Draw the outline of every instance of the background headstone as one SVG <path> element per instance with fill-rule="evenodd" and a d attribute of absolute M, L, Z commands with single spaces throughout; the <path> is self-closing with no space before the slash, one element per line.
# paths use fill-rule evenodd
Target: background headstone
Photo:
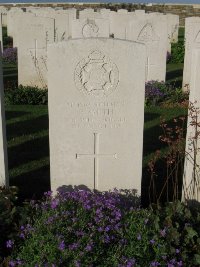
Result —
<path fill-rule="evenodd" d="M 200 46 L 200 17 L 189 17 L 191 18 L 186 18 L 185 23 L 185 52 L 184 61 L 183 80 L 183 90 L 186 91 L 189 89 L 190 90 L 191 70 L 191 66 L 192 50 L 195 48 L 199 48 Z"/>
<path fill-rule="evenodd" d="M 4 94 L 3 81 L 2 64 L 2 60 L 0 55 L 0 186 L 4 186 L 8 187 L 9 183 L 8 172 L 7 151 L 6 130 L 5 111 L 4 104 Z"/>
<path fill-rule="evenodd" d="M 185 164 L 183 180 L 183 189 L 182 200 L 195 200 L 200 201 L 200 143 L 200 135 L 195 131 L 196 126 L 199 133 L 199 126 L 192 123 L 192 116 L 190 115 L 188 117 L 188 123 L 186 139 L 186 149 Z M 191 54 L 192 58 L 191 59 L 191 72 L 190 89 L 190 93 L 189 100 L 194 106 L 194 108 L 198 108 L 197 119 L 197 123 L 200 124 L 200 89 L 199 91 L 200 77 L 199 73 L 200 67 L 200 48 L 194 48 Z M 193 116 L 196 116 L 196 113 L 193 113 Z M 189 109 L 188 115 L 191 111 Z M 197 138 L 193 137 L 197 136 Z M 194 117 L 193 120 L 194 122 Z"/>
<path fill-rule="evenodd" d="M 53 43 L 55 38 L 54 34 L 55 20 L 50 18 L 40 17 L 35 16 L 31 13 L 23 17 L 19 23 L 21 30 L 18 34 L 18 84 L 26 86 L 37 86 L 40 88 L 47 88 L 47 46 L 49 43 Z"/>
<path fill-rule="evenodd" d="M 109 37 L 109 21 L 106 19 L 78 19 L 72 21 L 72 38 L 80 38 L 99 37 Z"/>
<path fill-rule="evenodd" d="M 50 150 L 51 188 L 55 190 L 62 185 L 85 186 L 91 189 L 106 190 L 115 188 L 130 189 L 137 189 L 140 194 L 141 185 L 144 107 L 145 71 L 145 46 L 141 44 L 108 38 L 92 38 L 71 40 L 57 44 L 50 45 L 48 49 L 48 90 Z"/>
<path fill-rule="evenodd" d="M 146 81 L 155 80 L 161 81 L 165 81 L 166 71 L 166 66 L 167 44 L 167 21 L 165 15 L 159 15 L 145 14 L 147 15 L 137 16 L 132 19 L 127 30 L 127 39 L 130 40 L 140 42 L 145 44 L 147 49 L 146 70 Z"/>

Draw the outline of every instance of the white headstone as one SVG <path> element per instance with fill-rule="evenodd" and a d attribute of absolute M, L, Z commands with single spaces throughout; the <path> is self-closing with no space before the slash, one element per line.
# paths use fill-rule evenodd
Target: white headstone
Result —
<path fill-rule="evenodd" d="M 92 9 L 85 9 L 79 12 L 79 19 L 102 19 L 104 17 L 101 13 L 97 12 Z"/>
<path fill-rule="evenodd" d="M 189 89 L 190 89 L 191 71 L 191 64 L 192 50 L 195 48 L 199 48 L 200 46 L 200 17 L 191 17 L 185 19 L 185 53 L 184 62 L 183 81 L 183 90 L 186 91 Z"/>
<path fill-rule="evenodd" d="M 130 20 L 131 22 L 134 16 L 132 15 L 134 14 L 125 14 L 118 12 L 120 13 L 114 12 L 110 12 L 109 18 L 110 20 L 110 33 L 114 35 L 114 38 L 124 39 L 127 40 L 127 29 L 129 26 Z"/>
<path fill-rule="evenodd" d="M 177 43 L 178 41 L 179 22 L 179 17 L 178 15 L 170 14 L 166 14 L 168 25 L 168 52 L 171 52 L 171 43 Z"/>
<path fill-rule="evenodd" d="M 8 187 L 9 186 L 8 171 L 7 152 L 6 131 L 5 112 L 4 103 L 4 96 L 3 79 L 2 66 L 2 62 L 0 58 L 0 186 L 4 186 Z"/>
<path fill-rule="evenodd" d="M 1 51 L 3 51 L 3 38 L 2 25 L 2 17 L 0 13 L 0 41 L 1 49 L 0 47 Z"/>
<path fill-rule="evenodd" d="M 7 8 L 3 6 L 0 7 L 0 12 L 2 19 L 2 25 L 3 27 L 7 27 L 7 16 L 8 8 Z"/>
<path fill-rule="evenodd" d="M 107 19 L 78 19 L 72 21 L 72 38 L 80 38 L 99 37 L 109 37 L 109 20 Z"/>
<path fill-rule="evenodd" d="M 15 7 L 13 8 L 12 8 L 8 11 L 7 16 L 7 35 L 12 37 L 14 38 L 13 36 L 16 32 L 15 28 L 16 24 L 15 22 L 16 22 L 17 17 L 18 17 L 24 13 L 22 9 L 21 8 L 17 8 Z"/>
<path fill-rule="evenodd" d="M 72 39 L 72 40 L 48 46 L 48 82 L 50 149 L 51 187 L 53 191 L 63 185 L 84 185 L 91 189 L 106 190 L 115 188 L 130 189 L 137 189 L 140 194 L 141 185 L 142 163 L 143 129 L 145 77 L 145 46 L 137 43 L 109 38 Z"/>
<path fill-rule="evenodd" d="M 194 106 L 194 108 L 198 108 L 197 113 L 190 114 L 191 110 L 189 110 L 188 123 L 186 139 L 186 149 L 185 164 L 183 180 L 183 189 L 182 200 L 195 200 L 200 201 L 200 138 L 199 134 L 200 112 L 200 89 L 199 91 L 200 77 L 199 73 L 200 67 L 200 48 L 192 50 L 191 57 L 192 55 L 191 62 L 191 70 L 190 93 L 189 100 Z M 195 120 L 198 124 L 192 124 Z M 194 137 L 197 136 L 197 138 Z M 193 120 L 192 118 L 193 115 Z"/>
<path fill-rule="evenodd" d="M 147 49 L 146 72 L 146 81 L 155 80 L 161 81 L 165 81 L 166 71 L 166 66 L 167 44 L 167 22 L 166 18 L 162 15 L 153 15 L 147 14 L 144 16 L 136 17 L 132 19 L 127 30 L 127 39 L 130 40 L 141 42 L 145 44 Z"/>
<path fill-rule="evenodd" d="M 31 14 L 22 18 L 22 23 L 20 23 L 21 30 L 18 35 L 19 36 L 18 43 L 18 84 L 21 84 L 25 86 L 37 86 L 40 88 L 46 88 L 47 84 L 47 45 L 54 42 L 54 29 L 55 23 L 54 19 L 42 17 L 35 16 Z"/>

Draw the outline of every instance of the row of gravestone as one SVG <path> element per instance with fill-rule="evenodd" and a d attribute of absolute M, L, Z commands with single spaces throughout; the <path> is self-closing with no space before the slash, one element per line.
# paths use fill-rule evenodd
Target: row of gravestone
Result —
<path fill-rule="evenodd" d="M 157 13 L 151 13 L 147 14 L 141 10 L 133 12 L 127 12 L 127 10 L 119 10 L 115 12 L 108 9 L 100 9 L 96 12 L 92 9 L 86 9 L 77 13 L 76 9 L 56 10 L 52 8 L 28 8 L 24 9 L 16 8 L 12 8 L 7 13 L 7 29 L 8 35 L 13 37 L 13 46 L 18 48 L 18 83 L 24 85 L 37 86 L 41 88 L 47 87 L 47 45 L 52 43 L 70 39 L 81 38 L 100 37 L 120 39 L 140 42 L 145 43 L 147 48 L 146 69 L 146 81 L 153 80 L 165 81 L 166 72 L 166 56 L 171 47 L 171 42 L 176 42 L 178 38 L 178 31 L 179 19 L 177 15 Z"/>

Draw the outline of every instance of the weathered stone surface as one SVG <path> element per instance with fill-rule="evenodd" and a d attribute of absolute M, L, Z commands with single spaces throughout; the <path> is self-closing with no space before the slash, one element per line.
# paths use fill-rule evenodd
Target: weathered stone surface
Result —
<path fill-rule="evenodd" d="M 200 46 L 200 17 L 189 17 L 191 18 L 186 18 L 185 29 L 185 53 L 184 62 L 183 81 L 183 90 L 186 91 L 189 89 L 190 89 L 191 71 L 191 66 L 192 50 L 195 48 L 199 48 Z"/>
<path fill-rule="evenodd" d="M 171 43 L 177 43 L 178 41 L 179 22 L 179 17 L 178 15 L 170 14 L 166 14 L 167 19 L 168 23 L 168 52 L 172 53 L 171 52 Z"/>
<path fill-rule="evenodd" d="M 188 123 L 186 139 L 186 152 L 184 173 L 183 180 L 183 189 L 182 200 L 195 200 L 200 201 L 200 145 L 199 128 L 198 124 L 200 123 L 200 89 L 199 91 L 200 77 L 199 73 L 200 65 L 200 48 L 195 48 L 191 53 L 191 66 L 192 72 L 191 71 L 190 89 L 190 93 L 189 100 L 193 105 L 193 113 L 191 108 L 188 112 L 189 115 L 188 118 Z M 193 123 L 196 121 L 197 124 Z M 195 111 L 196 108 L 196 113 Z"/>
<path fill-rule="evenodd" d="M 141 183 L 144 106 L 145 72 L 145 46 L 134 42 L 103 38 L 91 38 L 87 39 L 77 39 L 48 46 L 48 77 L 49 111 L 50 151 L 51 181 L 51 189 L 55 190 L 62 185 L 85 186 L 91 189 L 106 190 L 116 188 L 137 189 L 140 194 Z"/>
<path fill-rule="evenodd" d="M 167 21 L 165 15 L 161 15 L 145 14 L 147 15 L 137 16 L 131 20 L 127 29 L 127 39 L 130 40 L 141 42 L 145 44 L 147 49 L 146 74 L 146 81 L 154 80 L 165 81 L 166 71 L 166 65 L 167 43 Z"/>
<path fill-rule="evenodd" d="M 109 20 L 107 19 L 78 19 L 72 21 L 72 38 L 80 38 L 99 37 L 109 37 Z"/>
<path fill-rule="evenodd" d="M 55 20 L 50 18 L 40 17 L 35 16 L 31 14 L 23 17 L 21 23 L 19 22 L 21 29 L 18 33 L 18 83 L 27 86 L 37 86 L 40 88 L 45 88 L 47 85 L 47 45 L 54 42 L 55 38 L 54 34 L 54 30 Z"/>

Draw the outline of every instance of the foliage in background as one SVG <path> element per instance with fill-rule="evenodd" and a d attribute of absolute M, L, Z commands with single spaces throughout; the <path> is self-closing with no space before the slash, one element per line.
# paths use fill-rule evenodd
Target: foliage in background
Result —
<path fill-rule="evenodd" d="M 185 49 L 184 42 L 180 42 L 180 41 L 176 43 L 172 43 L 171 46 L 171 54 L 170 58 L 169 63 L 183 63 L 184 61 L 184 57 Z"/>
<path fill-rule="evenodd" d="M 4 49 L 2 57 L 4 63 L 8 63 L 17 64 L 17 49 L 16 47 L 14 48 L 8 48 Z"/>
<path fill-rule="evenodd" d="M 161 121 L 160 127 L 162 128 L 162 134 L 159 138 L 161 142 L 165 144 L 167 148 L 162 154 L 160 150 L 156 151 L 151 159 L 148 164 L 150 174 L 149 193 L 149 203 L 159 203 L 167 201 L 176 201 L 181 199 L 182 188 L 183 166 L 185 155 L 185 137 L 186 119 L 183 115 L 182 117 L 173 119 L 173 124 L 169 125 L 163 118 Z M 162 178 L 160 173 L 158 173 L 159 166 L 162 162 L 163 167 Z M 157 182 L 159 178 L 159 183 Z"/>
<path fill-rule="evenodd" d="M 9 105 L 9 104 L 13 105 L 17 105 L 21 104 L 26 105 L 28 104 L 33 105 L 46 105 L 48 102 L 48 90 L 46 89 L 40 89 L 37 87 L 25 86 L 21 86 L 21 85 L 17 88 L 6 90 L 5 91 L 5 103 Z"/>
<path fill-rule="evenodd" d="M 166 104 L 174 104 L 181 103 L 187 100 L 188 98 L 188 94 L 187 92 L 183 92 L 181 88 L 176 88 L 172 85 L 168 83 L 156 81 L 153 80 L 151 81 L 146 82 L 145 87 L 145 104 L 146 106 L 157 105 L 162 103 L 163 105 L 163 101 Z"/>
<path fill-rule="evenodd" d="M 6 241 L 9 250 L 14 249 L 9 260 L 11 266 L 28 266 L 32 267 L 39 266 L 102 266 L 106 267 L 115 266 L 121 267 L 128 266 L 158 266 L 179 267 L 183 266 L 192 267 L 199 266 L 200 262 L 200 210 L 199 206 L 192 209 L 179 202 L 175 202 L 164 207 L 155 206 L 153 209 L 138 209 L 137 200 L 133 202 L 122 196 L 119 191 L 105 192 L 104 193 L 81 190 L 82 191 L 61 192 L 55 197 L 51 197 L 51 192 L 46 192 L 46 199 L 40 204 L 37 203 L 33 204 L 35 209 L 35 218 L 32 224 L 21 225 L 20 230 L 19 237 L 15 239 Z"/>

